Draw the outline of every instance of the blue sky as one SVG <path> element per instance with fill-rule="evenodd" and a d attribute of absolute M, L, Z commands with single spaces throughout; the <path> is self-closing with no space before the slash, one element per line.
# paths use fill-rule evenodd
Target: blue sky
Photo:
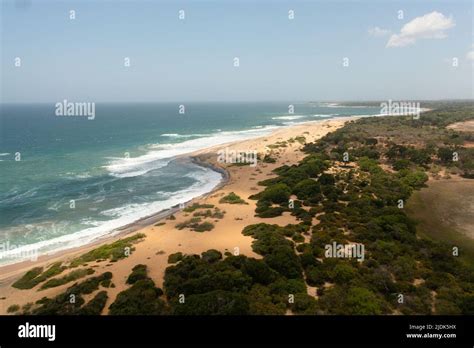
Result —
<path fill-rule="evenodd" d="M 53 102 L 65 99 L 73 101 L 272 101 L 473 98 L 473 24 L 472 1 L 264 1 L 98 1 L 4 0 L 2 4 L 1 101 L 6 102 Z M 386 47 L 393 35 L 398 35 L 392 42 L 402 42 L 402 46 Z M 178 20 L 179 9 L 185 10 L 186 20 Z M 76 10 L 76 20 L 69 20 L 69 10 Z M 295 19 L 288 20 L 288 10 L 295 10 Z M 130 57 L 131 67 L 124 67 L 124 57 Z M 233 66 L 233 57 L 241 59 L 239 68 Z M 21 67 L 15 67 L 15 57 L 21 57 Z M 349 67 L 343 67 L 343 57 L 349 58 Z M 452 67 L 452 57 L 458 58 L 458 67 Z M 403 19 L 397 19 L 399 9 L 403 11 Z M 401 30 L 417 17 L 421 18 Z"/>

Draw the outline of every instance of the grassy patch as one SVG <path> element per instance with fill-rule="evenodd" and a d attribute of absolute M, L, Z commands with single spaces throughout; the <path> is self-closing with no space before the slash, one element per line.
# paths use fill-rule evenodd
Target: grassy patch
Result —
<path fill-rule="evenodd" d="M 212 230 L 215 227 L 212 223 L 205 221 L 201 223 L 201 218 L 199 217 L 194 217 L 190 219 L 176 225 L 176 228 L 180 230 L 185 229 L 183 228 L 188 228 L 196 232 L 203 232 Z"/>
<path fill-rule="evenodd" d="M 59 274 L 64 271 L 67 267 L 61 266 L 63 262 L 57 262 L 52 265 L 44 272 L 42 267 L 36 267 L 27 272 L 24 276 L 11 285 L 14 287 L 20 289 L 30 289 L 34 287 L 40 283 L 54 276 Z"/>
<path fill-rule="evenodd" d="M 234 192 L 230 192 L 229 194 L 223 197 L 219 200 L 219 203 L 238 204 L 248 204 L 248 203 L 236 194 Z"/>
<path fill-rule="evenodd" d="M 193 216 L 196 217 L 209 218 L 218 219 L 222 219 L 224 216 L 225 212 L 221 211 L 219 208 L 215 207 L 213 211 L 209 209 L 208 209 L 204 211 L 198 211 L 193 213 Z"/>
<path fill-rule="evenodd" d="M 272 157 L 269 155 L 265 155 L 264 159 L 263 157 L 263 162 L 266 163 L 276 163 L 276 159 Z"/>
<path fill-rule="evenodd" d="M 95 295 L 93 299 L 90 300 L 87 304 L 82 307 L 79 314 L 82 315 L 100 315 L 102 312 L 105 306 L 108 296 L 106 291 L 100 291 Z"/>
<path fill-rule="evenodd" d="M 280 141 L 273 144 L 268 145 L 268 148 L 272 149 L 283 148 L 288 146 L 286 141 Z"/>
<path fill-rule="evenodd" d="M 193 227 L 193 230 L 196 232 L 203 232 L 210 231 L 214 228 L 214 224 L 206 221 Z"/>
<path fill-rule="evenodd" d="M 417 231 L 421 236 L 436 240 L 442 241 L 454 246 L 458 246 L 460 250 L 460 258 L 474 262 L 474 216 L 469 210 L 474 203 L 474 186 L 470 180 L 444 180 L 431 182 L 428 187 L 414 193 L 407 203 L 406 207 L 408 214 L 418 222 Z"/>
<path fill-rule="evenodd" d="M 75 259 L 71 262 L 70 267 L 76 267 L 92 261 L 109 259 L 111 262 L 115 262 L 123 258 L 127 257 L 127 249 L 131 253 L 134 249 L 132 245 L 142 240 L 146 236 L 143 234 L 136 234 L 136 235 L 122 239 L 116 241 L 110 244 L 106 244 L 99 247 Z"/>
<path fill-rule="evenodd" d="M 165 302 L 159 298 L 163 295 L 163 291 L 155 286 L 155 283 L 151 279 L 147 277 L 147 270 L 145 265 L 136 265 L 128 279 L 135 278 L 134 275 L 140 274 L 140 279 L 135 279 L 132 286 L 128 289 L 119 293 L 115 301 L 110 307 L 110 315 L 150 315 L 167 314 L 168 310 Z"/>
<path fill-rule="evenodd" d="M 106 294 L 102 294 L 98 293 L 89 303 L 84 306 L 85 301 L 81 295 L 90 294 L 97 290 L 99 286 L 110 280 L 112 277 L 112 272 L 106 272 L 98 276 L 92 277 L 80 283 L 72 285 L 64 292 L 51 299 L 45 297 L 35 303 L 39 306 L 31 310 L 31 314 L 38 315 L 70 315 L 93 314 L 99 314 L 101 313 L 106 301 Z M 24 310 L 24 312 L 30 312 L 29 311 Z"/>
<path fill-rule="evenodd" d="M 14 313 L 19 311 L 20 310 L 20 306 L 16 304 L 14 304 L 10 306 L 7 309 L 7 313 Z"/>
<path fill-rule="evenodd" d="M 207 209 L 214 208 L 214 205 L 210 204 L 203 204 L 195 203 L 183 209 L 184 212 L 189 212 L 187 213 L 193 212 L 198 209 Z"/>
<path fill-rule="evenodd" d="M 86 269 L 80 269 L 74 270 L 68 274 L 60 278 L 54 278 L 49 280 L 43 284 L 40 288 L 40 290 L 42 290 L 46 289 L 63 285 L 70 282 L 84 277 L 88 275 L 94 274 L 94 270 L 90 268 Z"/>

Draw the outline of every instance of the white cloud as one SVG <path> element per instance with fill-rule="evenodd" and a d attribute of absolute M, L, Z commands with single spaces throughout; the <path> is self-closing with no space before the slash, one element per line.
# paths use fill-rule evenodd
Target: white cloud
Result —
<path fill-rule="evenodd" d="M 455 24 L 452 17 L 446 17 L 441 13 L 434 11 L 423 16 L 417 17 L 403 26 L 399 34 L 393 34 L 388 41 L 386 47 L 402 47 L 414 44 L 419 39 L 442 39 L 447 37 L 445 31 L 455 26 Z"/>
<path fill-rule="evenodd" d="M 376 26 L 376 27 L 369 28 L 368 32 L 369 34 L 370 35 L 376 37 L 382 37 L 387 35 L 390 34 L 390 30 L 380 28 Z"/>

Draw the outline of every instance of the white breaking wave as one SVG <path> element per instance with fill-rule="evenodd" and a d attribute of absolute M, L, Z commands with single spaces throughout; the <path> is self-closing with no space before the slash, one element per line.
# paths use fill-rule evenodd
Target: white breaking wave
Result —
<path fill-rule="evenodd" d="M 38 255 L 46 255 L 55 253 L 59 251 L 81 246 L 96 241 L 105 237 L 113 236 L 121 232 L 117 229 L 176 205 L 187 202 L 191 199 L 209 192 L 219 184 L 221 179 L 221 175 L 213 170 L 196 166 L 199 170 L 191 176 L 198 181 L 190 187 L 175 193 L 166 200 L 146 203 L 136 203 L 104 211 L 100 214 L 112 218 L 111 220 L 101 221 L 96 221 L 88 219 L 83 219 L 83 224 L 92 226 L 83 230 L 73 233 L 31 244 L 18 247 L 9 251 L 2 252 L 0 260 L 2 265 L 14 263 L 22 261 L 28 258 L 21 259 L 16 255 L 31 255 L 34 253 Z M 53 229 L 61 229 L 60 224 L 54 224 Z"/>
<path fill-rule="evenodd" d="M 282 126 L 266 126 L 262 128 L 239 131 L 225 131 L 216 133 L 213 135 L 184 141 L 179 143 L 159 144 L 152 144 L 148 146 L 149 152 L 141 156 L 128 158 L 109 158 L 110 162 L 104 166 L 112 176 L 123 178 L 138 176 L 167 165 L 174 157 L 190 153 L 210 147 L 236 141 L 267 135 L 274 130 Z"/>
<path fill-rule="evenodd" d="M 170 161 L 158 161 L 163 158 L 161 158 L 154 153 L 150 152 L 146 154 L 138 157 L 124 158 L 108 158 L 112 161 L 108 165 L 103 166 L 108 170 L 110 174 L 116 177 L 122 178 L 139 176 L 147 173 L 148 171 L 160 168 L 166 166 Z"/>
<path fill-rule="evenodd" d="M 339 116 L 339 114 L 315 114 L 311 116 L 315 117 L 328 117 Z"/>
<path fill-rule="evenodd" d="M 277 120 L 293 120 L 303 118 L 307 116 L 303 115 L 294 115 L 292 116 L 282 116 L 272 117 L 272 119 Z"/>
<path fill-rule="evenodd" d="M 212 135 L 210 134 L 186 134 L 170 133 L 165 133 L 160 135 L 164 137 L 181 138 L 185 138 L 198 137 L 202 137 Z"/>

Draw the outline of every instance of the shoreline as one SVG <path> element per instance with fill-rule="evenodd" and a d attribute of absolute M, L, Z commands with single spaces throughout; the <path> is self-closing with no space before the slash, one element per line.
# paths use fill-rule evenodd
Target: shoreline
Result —
<path fill-rule="evenodd" d="M 67 249 L 51 255 L 42 255 L 35 261 L 25 261 L 0 267 L 0 314 L 5 314 L 9 305 L 36 301 L 43 297 L 53 297 L 74 284 L 70 283 L 40 291 L 36 288 L 21 290 L 11 287 L 14 281 L 34 267 L 47 267 L 54 262 L 62 262 L 66 264 L 75 258 L 102 245 L 110 243 L 134 233 L 143 233 L 146 238 L 134 245 L 135 249 L 131 255 L 114 263 L 98 261 L 89 262 L 85 267 L 95 269 L 95 275 L 108 271 L 113 273 L 115 288 L 107 290 L 109 295 L 106 308 L 112 303 L 119 292 L 127 288 L 126 280 L 132 268 L 138 264 L 148 264 L 149 274 L 158 286 L 162 286 L 165 271 L 168 266 L 168 255 L 178 252 L 185 254 L 199 254 L 212 248 L 223 252 L 233 252 L 236 248 L 240 254 L 261 259 L 261 255 L 254 253 L 252 246 L 252 237 L 242 235 L 242 229 L 249 225 L 263 222 L 272 223 L 283 226 L 296 222 L 295 217 L 288 214 L 268 219 L 263 219 L 255 216 L 256 202 L 247 198 L 262 189 L 257 183 L 275 175 L 272 170 L 285 164 L 290 165 L 297 163 L 307 155 L 300 151 L 304 144 L 297 141 L 290 142 L 284 147 L 271 148 L 271 156 L 276 159 L 276 163 L 266 163 L 259 160 L 257 166 L 238 166 L 217 162 L 216 150 L 224 148 L 240 151 L 256 151 L 261 154 L 269 150 L 268 146 L 300 136 L 305 136 L 305 143 L 312 142 L 341 127 L 347 122 L 360 118 L 356 116 L 313 121 L 306 123 L 293 125 L 275 130 L 267 135 L 214 146 L 181 156 L 180 160 L 188 160 L 221 173 L 223 179 L 211 191 L 187 201 L 186 205 L 195 203 L 210 204 L 220 209 L 225 215 L 220 219 L 209 219 L 215 227 L 210 231 L 200 233 L 187 229 L 178 229 L 174 226 L 191 218 L 193 213 L 184 212 L 178 207 L 159 212 L 122 228 L 115 235 L 102 238 L 92 243 L 72 249 Z M 220 202 L 221 197 L 233 191 L 248 204 L 227 204 Z M 165 218 L 172 214 L 176 215 L 173 221 Z M 158 221 L 164 222 L 156 227 Z"/>
<path fill-rule="evenodd" d="M 170 216 L 179 212 L 183 209 L 178 206 L 172 206 L 171 208 L 165 209 L 139 219 L 128 224 L 112 230 L 105 235 L 89 243 L 75 247 L 54 251 L 41 255 L 35 260 L 25 260 L 18 262 L 2 265 L 0 265 L 0 286 L 5 281 L 17 276 L 20 271 L 23 272 L 28 269 L 42 265 L 51 263 L 60 259 L 71 258 L 76 255 L 84 253 L 94 248 L 104 244 L 110 243 L 130 235 L 148 226 L 152 226 L 161 221 L 166 219 Z M 217 185 L 211 190 L 198 196 L 194 197 L 183 203 L 185 207 L 205 198 L 226 185 L 230 178 L 229 173 L 223 168 L 201 160 L 198 156 L 193 156 L 192 153 L 174 159 L 174 161 L 181 159 L 186 159 L 197 165 L 213 170 L 221 174 L 221 179 Z"/>
<path fill-rule="evenodd" d="M 78 253 L 84 253 L 95 247 L 120 239 L 138 231 L 143 228 L 157 223 L 182 210 L 176 205 L 141 218 L 123 226 L 116 228 L 89 243 L 61 250 L 53 251 L 40 255 L 34 261 L 28 260 L 0 265 L 0 285 L 6 280 L 18 273 L 19 269 L 23 270 L 38 266 L 44 263 L 52 262 L 60 258 Z M 183 160 L 188 160 L 196 165 L 210 169 L 222 175 L 222 177 L 219 183 L 211 190 L 193 198 L 184 203 L 185 207 L 195 202 L 205 198 L 226 185 L 230 179 L 230 174 L 224 167 L 206 160 L 204 158 L 206 154 L 210 154 L 218 149 L 267 137 L 272 135 L 292 128 L 338 120 L 340 121 L 355 120 L 364 117 L 377 117 L 377 115 L 371 116 L 348 116 L 302 122 L 278 128 L 266 135 L 231 142 L 212 146 L 175 157 L 172 161 Z"/>

